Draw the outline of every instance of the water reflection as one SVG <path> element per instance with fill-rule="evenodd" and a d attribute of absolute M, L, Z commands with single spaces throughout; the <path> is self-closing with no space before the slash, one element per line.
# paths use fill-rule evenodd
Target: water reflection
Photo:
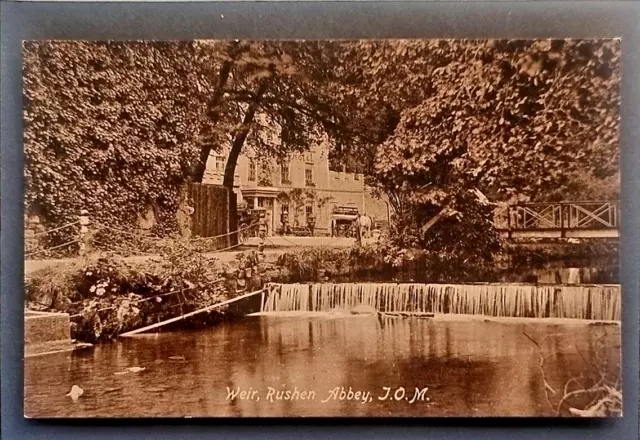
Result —
<path fill-rule="evenodd" d="M 227 323 L 205 330 L 147 335 L 98 346 L 88 351 L 27 359 L 25 367 L 25 413 L 31 417 L 204 416 L 410 416 L 553 415 L 545 399 L 537 349 L 523 334 L 523 330 L 540 343 L 546 357 L 547 379 L 554 388 L 561 390 L 567 379 L 587 371 L 596 350 L 594 332 L 601 331 L 600 341 L 608 348 L 608 368 L 619 369 L 619 327 L 607 327 L 607 331 L 582 324 L 563 325 L 431 320 L 363 317 L 343 318 L 318 318 L 249 317 L 239 322 Z M 269 387 L 279 390 L 315 391 L 315 400 L 267 400 Z M 362 392 L 361 399 L 323 401 L 336 386 Z M 227 388 L 257 392 L 252 399 L 227 399 Z M 74 383 L 86 391 L 76 404 L 65 395 Z M 428 388 L 421 399 L 410 403 L 417 389 Z M 146 367 L 141 373 L 123 373 L 131 366 Z M 396 402 L 394 392 L 403 387 L 406 395 Z M 388 391 L 384 387 L 390 387 L 391 399 L 379 400 Z M 371 393 L 371 401 L 361 402 L 366 392 Z"/>

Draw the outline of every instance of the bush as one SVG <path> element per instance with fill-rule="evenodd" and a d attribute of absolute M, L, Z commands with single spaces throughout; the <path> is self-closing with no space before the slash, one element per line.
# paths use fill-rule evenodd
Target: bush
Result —
<path fill-rule="evenodd" d="M 414 249 L 403 249 L 388 241 L 383 241 L 373 244 L 368 244 L 348 249 L 324 248 L 309 248 L 281 255 L 277 261 L 276 266 L 280 271 L 277 281 L 284 282 L 354 281 L 420 281 L 427 282 L 476 281 L 487 278 L 492 266 L 476 262 L 462 267 L 454 254 L 435 253 Z"/>
<path fill-rule="evenodd" d="M 66 268 L 49 268 L 32 274 L 26 285 L 27 308 L 33 309 L 62 311 L 73 315 L 72 337 L 82 341 L 93 342 L 113 337 L 123 332 L 195 310 L 227 299 L 230 295 L 225 282 L 226 271 L 216 260 L 185 248 L 177 248 L 162 257 L 138 263 L 132 263 L 118 258 L 108 257 L 76 264 Z"/>
<path fill-rule="evenodd" d="M 307 248 L 281 255 L 277 261 L 273 278 L 280 282 L 359 281 L 405 281 L 442 283 L 463 282 L 496 282 L 508 280 L 523 283 L 527 271 L 546 268 L 551 265 L 570 267 L 603 267 L 602 261 L 610 262 L 614 268 L 617 263 L 617 244 L 603 242 L 599 243 L 559 244 L 542 243 L 533 245 L 513 244 L 505 246 L 501 252 L 492 254 L 492 258 L 470 258 L 468 254 L 451 250 L 432 251 L 421 249 L 404 249 L 387 240 L 346 249 L 326 248 Z M 606 282 L 610 282 L 611 274 L 603 273 Z"/>

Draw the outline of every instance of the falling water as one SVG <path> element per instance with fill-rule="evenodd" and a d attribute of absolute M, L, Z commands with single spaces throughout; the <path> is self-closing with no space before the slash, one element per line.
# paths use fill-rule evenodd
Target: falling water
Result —
<path fill-rule="evenodd" d="M 321 312 L 338 309 L 349 310 L 357 306 L 366 305 L 382 312 L 396 312 L 482 315 L 499 317 L 568 318 L 615 321 L 621 320 L 621 297 L 619 285 L 535 285 L 513 284 L 471 284 L 467 285 L 445 284 L 413 284 L 363 283 L 339 284 L 324 283 L 320 284 L 268 284 L 261 307 L 262 312 L 304 311 Z"/>

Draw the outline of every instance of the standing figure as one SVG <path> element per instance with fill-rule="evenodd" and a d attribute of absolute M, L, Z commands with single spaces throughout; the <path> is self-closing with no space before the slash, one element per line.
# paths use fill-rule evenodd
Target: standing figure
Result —
<path fill-rule="evenodd" d="M 266 211 L 265 219 L 266 227 L 265 236 L 271 236 L 272 234 L 272 216 L 270 211 Z"/>
<path fill-rule="evenodd" d="M 316 222 L 314 214 L 309 214 L 307 217 L 307 225 L 309 229 L 311 237 L 312 236 L 314 235 L 315 223 Z"/>
<path fill-rule="evenodd" d="M 360 245 L 362 244 L 362 229 L 360 225 L 360 219 L 359 217 L 355 220 L 353 225 L 354 227 L 355 236 L 357 244 Z"/>
<path fill-rule="evenodd" d="M 260 211 L 259 215 L 258 224 L 258 234 L 259 238 L 263 240 L 266 236 L 267 232 L 267 222 L 266 218 L 265 213 L 264 211 Z"/>
<path fill-rule="evenodd" d="M 282 231 L 282 235 L 289 235 L 288 215 L 288 211 L 284 210 L 281 215 Z"/>
<path fill-rule="evenodd" d="M 267 228 L 265 212 L 261 211 L 259 215 L 258 226 L 258 235 L 259 239 L 258 248 L 259 255 L 264 259 L 265 237 L 266 239 Z"/>

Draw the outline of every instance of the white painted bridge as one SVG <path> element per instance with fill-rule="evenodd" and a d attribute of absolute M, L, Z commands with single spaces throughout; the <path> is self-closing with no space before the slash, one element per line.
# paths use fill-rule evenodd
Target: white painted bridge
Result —
<path fill-rule="evenodd" d="M 512 238 L 619 238 L 619 202 L 603 201 L 576 201 L 578 202 L 536 203 L 530 203 L 509 205 L 506 210 L 501 221 L 496 221 L 496 225 L 503 235 Z"/>

